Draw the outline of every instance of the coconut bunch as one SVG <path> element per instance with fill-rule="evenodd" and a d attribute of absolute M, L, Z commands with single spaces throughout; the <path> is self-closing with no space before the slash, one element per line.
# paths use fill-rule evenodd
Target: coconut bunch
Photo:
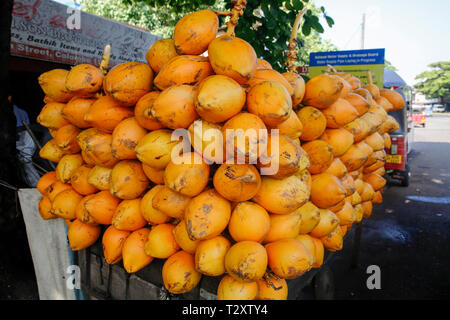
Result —
<path fill-rule="evenodd" d="M 41 157 L 57 163 L 56 170 L 43 175 L 37 186 L 42 195 L 38 209 L 43 219 L 63 218 L 68 226 L 68 241 L 73 251 L 85 249 L 101 238 L 104 256 L 108 264 L 122 263 L 127 272 L 134 273 L 148 266 L 155 259 L 165 259 L 162 276 L 165 287 L 171 294 L 183 294 L 195 288 L 203 275 L 221 278 L 217 293 L 218 299 L 287 299 L 287 279 L 293 279 L 322 264 L 324 249 L 337 250 L 346 228 L 358 221 L 356 210 L 362 215 L 365 202 L 375 202 L 379 186 L 368 191 L 365 201 L 355 199 L 360 185 L 367 186 L 378 183 L 384 156 L 367 165 L 369 148 L 362 150 L 362 142 L 369 146 L 379 142 L 378 136 L 370 138 L 376 132 L 382 135 L 395 130 L 396 122 L 387 116 L 375 128 L 370 120 L 382 112 L 376 106 L 358 127 L 357 119 L 362 119 L 372 105 L 377 106 L 375 98 L 362 97 L 362 86 L 344 89 L 344 76 L 325 74 L 306 83 L 294 70 L 281 74 L 257 56 L 249 43 L 235 36 L 234 29 L 247 1 L 237 1 L 231 12 L 198 11 L 188 14 L 177 22 L 172 39 L 157 40 L 147 52 L 147 63 L 125 62 L 108 70 L 108 49 L 99 67 L 87 64 L 78 65 L 69 70 L 53 70 L 40 75 L 39 82 L 45 94 L 45 105 L 38 117 L 38 122 L 49 129 L 53 137 L 40 151 Z M 226 132 L 253 129 L 258 133 L 241 144 L 232 139 L 231 148 L 225 148 Z M 351 93 L 367 102 L 366 110 L 354 116 L 355 102 L 344 103 Z M 218 36 L 219 14 L 229 15 L 227 33 Z M 350 148 L 365 160 L 355 164 Z M 245 160 L 242 164 L 224 162 L 239 156 Z M 187 139 L 176 135 L 183 128 Z M 339 120 L 333 121 L 332 115 L 339 115 Z M 393 98 L 385 93 L 386 101 Z M 346 110 L 342 118 L 342 104 Z M 271 167 L 279 169 L 270 173 Z"/>

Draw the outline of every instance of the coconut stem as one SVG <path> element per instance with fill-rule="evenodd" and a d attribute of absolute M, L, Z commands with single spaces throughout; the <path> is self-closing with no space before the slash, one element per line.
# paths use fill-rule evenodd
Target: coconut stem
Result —
<path fill-rule="evenodd" d="M 288 58 L 286 64 L 288 66 L 288 70 L 291 72 L 295 72 L 296 71 L 296 67 L 295 63 L 297 60 L 297 37 L 298 31 L 304 15 L 306 13 L 308 5 L 312 4 L 312 0 L 306 5 L 305 5 L 303 9 L 297 13 L 292 29 L 291 35 L 288 46 L 288 51 L 287 56 Z"/>
<path fill-rule="evenodd" d="M 372 75 L 370 71 L 367 71 L 367 80 L 369 85 L 372 85 L 373 84 L 373 80 Z"/>
<path fill-rule="evenodd" d="M 227 30 L 226 35 L 231 36 L 235 36 L 235 28 L 237 25 L 239 17 L 243 15 L 247 2 L 247 0 L 236 0 L 235 4 L 233 8 L 230 13 L 230 18 L 228 22 L 227 23 Z"/>
<path fill-rule="evenodd" d="M 109 64 L 111 50 L 111 46 L 108 44 L 107 44 L 104 49 L 102 60 L 99 67 L 105 76 L 106 75 L 108 66 Z"/>

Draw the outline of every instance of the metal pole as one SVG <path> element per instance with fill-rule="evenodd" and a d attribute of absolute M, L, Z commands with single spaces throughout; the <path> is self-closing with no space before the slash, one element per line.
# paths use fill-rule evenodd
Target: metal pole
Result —
<path fill-rule="evenodd" d="M 362 228 L 362 222 L 356 224 L 355 231 L 354 242 L 352 254 L 351 264 L 351 268 L 356 268 L 358 263 L 359 257 L 360 247 Z"/>
<path fill-rule="evenodd" d="M 365 27 L 366 19 L 366 15 L 367 14 L 363 13 L 362 21 L 362 25 L 361 42 L 361 49 L 364 49 L 365 47 Z"/>

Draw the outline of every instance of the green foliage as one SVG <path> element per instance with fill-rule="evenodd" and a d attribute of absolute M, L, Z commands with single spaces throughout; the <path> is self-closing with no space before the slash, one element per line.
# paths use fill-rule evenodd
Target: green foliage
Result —
<path fill-rule="evenodd" d="M 240 19 L 235 31 L 237 36 L 243 38 L 253 46 L 258 56 L 267 60 L 276 70 L 283 72 L 287 70 L 285 63 L 288 44 L 296 14 L 306 6 L 309 0 L 248 0 L 244 14 Z M 148 29 L 151 33 L 164 37 L 171 37 L 176 23 L 181 17 L 190 12 L 206 8 L 222 11 L 231 9 L 233 5 L 231 0 L 81 0 L 82 10 L 95 14 Z M 321 19 L 329 27 L 333 26 L 334 20 L 327 15 L 324 7 L 317 8 L 311 4 L 304 17 L 304 23 L 298 33 L 298 65 L 309 65 L 309 52 L 327 51 L 338 50 L 331 42 L 322 40 L 321 35 L 324 31 L 324 26 L 320 23 Z M 226 18 L 220 16 L 220 24 L 224 27 Z"/>
<path fill-rule="evenodd" d="M 173 32 L 174 27 L 177 21 L 186 14 L 192 11 L 192 6 L 178 6 L 184 2 L 200 3 L 194 8 L 206 8 L 207 4 L 202 4 L 200 2 L 212 3 L 213 8 L 219 10 L 224 8 L 224 5 L 219 1 L 161 1 L 161 5 L 153 6 L 143 1 L 111 0 L 78 0 L 82 7 L 82 10 L 87 12 L 147 29 L 153 34 L 160 36 L 164 38 L 171 37 Z M 174 7 L 169 3 L 177 2 Z"/>
<path fill-rule="evenodd" d="M 385 59 L 385 69 L 389 69 L 394 71 L 398 71 L 398 70 L 394 65 L 393 66 L 391 62 Z"/>
<path fill-rule="evenodd" d="M 286 51 L 296 14 L 307 5 L 308 0 L 248 0 L 244 14 L 240 19 L 236 31 L 236 35 L 249 42 L 254 48 L 258 57 L 261 57 L 268 61 L 275 69 L 281 72 L 286 71 L 285 58 Z M 309 60 L 309 52 L 314 51 L 329 51 L 329 44 L 321 41 L 319 34 L 324 32 L 324 29 L 320 22 L 319 17 L 323 16 L 330 27 L 334 24 L 333 19 L 327 15 L 323 7 L 318 9 L 310 5 L 310 9 L 305 13 L 302 27 L 298 34 L 299 51 L 298 60 L 300 64 L 306 64 Z M 227 9 L 232 7 L 231 2 L 227 2 Z M 311 47 L 307 46 L 308 43 L 312 45 Z M 300 47 L 302 43 L 305 47 Z"/>
<path fill-rule="evenodd" d="M 424 94 L 429 98 L 438 98 L 442 99 L 450 96 L 450 62 L 437 62 L 429 65 L 428 67 L 432 69 L 432 70 L 424 72 L 416 76 L 416 80 L 423 80 L 414 86 L 416 90 Z"/>

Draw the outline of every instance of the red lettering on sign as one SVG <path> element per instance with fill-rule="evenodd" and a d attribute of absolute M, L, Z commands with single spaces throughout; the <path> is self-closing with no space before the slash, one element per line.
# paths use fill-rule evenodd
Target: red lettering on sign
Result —
<path fill-rule="evenodd" d="M 56 15 L 52 17 L 50 21 L 50 24 L 53 25 L 64 28 L 66 27 L 65 22 L 66 24 L 66 20 L 63 16 L 59 15 Z"/>
<path fill-rule="evenodd" d="M 36 15 L 37 11 L 37 6 L 39 5 L 40 1 L 41 0 L 36 0 L 34 4 L 32 6 L 30 5 L 24 5 L 22 2 L 18 1 L 14 1 L 12 12 L 13 15 L 23 16 L 27 20 L 32 18 Z"/>

